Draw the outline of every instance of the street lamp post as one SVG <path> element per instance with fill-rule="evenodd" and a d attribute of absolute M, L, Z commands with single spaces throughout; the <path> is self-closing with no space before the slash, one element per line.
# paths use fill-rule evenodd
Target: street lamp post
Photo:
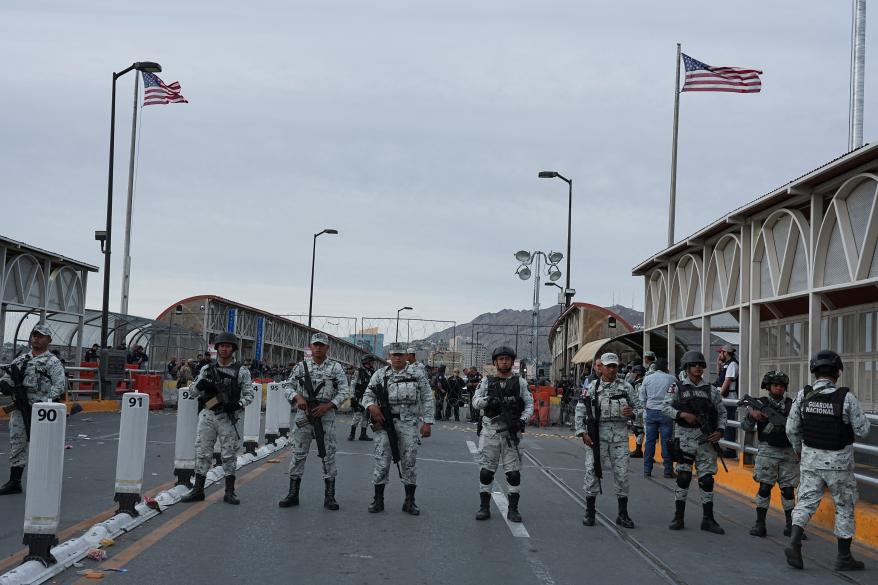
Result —
<path fill-rule="evenodd" d="M 113 187 L 115 131 L 116 82 L 118 78 L 133 70 L 156 73 L 163 71 L 160 64 L 153 62 L 136 62 L 118 73 L 113 72 L 112 81 L 111 116 L 109 150 L 108 187 L 105 233 L 99 238 L 97 233 L 96 238 L 101 240 L 104 257 L 104 273 L 101 324 L 101 344 L 103 349 L 108 347 L 109 296 L 111 257 L 112 226 Z"/>
<path fill-rule="evenodd" d="M 568 183 L 568 207 L 567 230 L 567 251 L 566 274 L 566 282 L 564 294 L 565 299 L 564 310 L 561 314 L 570 306 L 571 296 L 569 292 L 571 287 L 571 246 L 572 224 L 572 188 L 573 180 L 567 178 L 555 171 L 542 171 L 537 175 L 541 178 L 558 178 Z M 563 355 L 562 366 L 563 370 L 562 374 L 562 378 L 568 377 L 568 320 L 565 318 L 564 325 Z"/>
<path fill-rule="evenodd" d="M 313 297 L 314 291 L 315 261 L 316 253 L 316 241 L 319 236 L 323 234 L 329 234 L 333 235 L 338 234 L 338 231 L 334 229 L 325 229 L 313 236 L 312 255 L 311 280 L 310 285 L 308 320 L 308 327 L 311 328 L 312 320 Z"/>
<path fill-rule="evenodd" d="M 413 310 L 413 308 L 408 306 L 406 306 L 401 308 L 397 310 L 396 327 L 395 342 L 398 342 L 399 330 L 399 321 L 400 313 L 404 310 Z"/>
<path fill-rule="evenodd" d="M 541 259 L 546 259 L 546 271 L 550 281 L 554 282 L 561 277 L 561 273 L 556 264 L 563 259 L 563 254 L 556 252 L 545 253 L 541 251 L 529 252 L 525 250 L 520 250 L 513 255 L 521 264 L 516 272 L 520 279 L 528 280 L 532 273 L 528 266 L 536 259 L 536 266 L 533 272 L 535 277 L 532 316 L 532 327 L 531 356 L 536 367 L 538 360 L 538 343 L 537 339 L 539 325 L 540 291 Z"/>

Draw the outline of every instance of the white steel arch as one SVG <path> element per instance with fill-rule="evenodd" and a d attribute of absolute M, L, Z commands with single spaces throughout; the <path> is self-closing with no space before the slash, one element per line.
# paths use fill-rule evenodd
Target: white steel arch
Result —
<path fill-rule="evenodd" d="M 670 296 L 671 320 L 681 319 L 694 316 L 702 313 L 702 277 L 702 260 L 693 254 L 686 254 L 679 259 L 671 284 Z"/>
<path fill-rule="evenodd" d="M 811 272 L 809 257 L 809 226 L 807 218 L 800 211 L 793 209 L 779 209 L 774 212 L 764 221 L 757 237 L 753 256 L 752 289 L 754 298 L 769 298 L 802 292 L 808 288 Z"/>
<path fill-rule="evenodd" d="M 740 298 L 741 248 L 739 238 L 733 234 L 725 234 L 717 243 L 712 252 L 707 271 L 705 289 L 706 307 L 710 310 L 722 309 L 736 304 Z"/>
<path fill-rule="evenodd" d="M 645 308 L 647 314 L 646 319 L 648 326 L 656 326 L 666 322 L 667 284 L 666 272 L 663 270 L 656 270 L 651 273 L 647 290 L 647 294 Z"/>

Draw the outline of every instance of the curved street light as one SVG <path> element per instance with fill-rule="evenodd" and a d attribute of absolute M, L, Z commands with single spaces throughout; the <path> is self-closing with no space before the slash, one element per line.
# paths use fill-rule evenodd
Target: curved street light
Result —
<path fill-rule="evenodd" d="M 308 327 L 311 328 L 312 320 L 313 297 L 314 291 L 315 262 L 316 250 L 316 243 L 317 237 L 324 234 L 335 235 L 339 233 L 336 229 L 327 228 L 318 233 L 313 235 L 312 258 L 311 277 L 309 301 L 308 322 Z"/>
<path fill-rule="evenodd" d="M 400 313 L 405 310 L 413 310 L 413 308 L 409 306 L 407 306 L 400 308 L 397 312 L 396 327 L 395 342 L 398 342 L 399 327 L 399 323 Z"/>

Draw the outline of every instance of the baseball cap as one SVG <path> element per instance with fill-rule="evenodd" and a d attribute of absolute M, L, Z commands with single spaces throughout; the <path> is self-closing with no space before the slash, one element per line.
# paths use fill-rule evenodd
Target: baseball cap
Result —
<path fill-rule="evenodd" d="M 406 353 L 406 348 L 404 344 L 394 342 L 389 345 L 388 354 L 402 354 Z"/>
<path fill-rule="evenodd" d="M 732 346 L 727 344 L 728 345 L 724 345 L 718 349 L 717 348 L 717 353 L 724 351 L 728 353 L 735 353 L 736 349 Z"/>
<path fill-rule="evenodd" d="M 325 333 L 317 332 L 312 335 L 310 341 L 311 344 L 319 344 L 328 345 L 329 341 L 328 337 Z"/>
<path fill-rule="evenodd" d="M 53 333 L 49 325 L 45 322 L 40 322 L 33 327 L 31 334 L 36 333 L 43 336 L 47 336 L 52 337 Z"/>
<path fill-rule="evenodd" d="M 614 353 L 609 352 L 604 354 L 600 357 L 602 364 L 606 365 L 611 364 L 619 365 L 620 363 L 618 356 Z"/>
<path fill-rule="evenodd" d="M 650 351 L 646 351 L 645 353 L 644 351 L 644 358 L 649 358 L 656 359 L 656 356 L 655 352 Z"/>

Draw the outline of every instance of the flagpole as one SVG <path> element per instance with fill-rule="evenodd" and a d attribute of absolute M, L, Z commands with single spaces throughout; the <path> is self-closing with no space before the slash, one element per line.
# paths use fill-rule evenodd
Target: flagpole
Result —
<path fill-rule="evenodd" d="M 130 250 L 133 197 L 134 171 L 136 148 L 137 117 L 139 101 L 139 81 L 140 77 L 139 72 L 135 77 L 131 139 L 128 175 L 128 181 L 124 253 L 124 264 L 120 313 L 126 317 L 128 313 L 130 272 L 131 263 Z"/>
<path fill-rule="evenodd" d="M 672 147 L 671 170 L 668 218 L 668 247 L 670 248 L 674 243 L 675 219 L 676 193 L 677 161 L 678 128 L 679 114 L 680 82 L 680 72 L 681 44 L 677 42 L 676 61 L 676 75 Z"/>

